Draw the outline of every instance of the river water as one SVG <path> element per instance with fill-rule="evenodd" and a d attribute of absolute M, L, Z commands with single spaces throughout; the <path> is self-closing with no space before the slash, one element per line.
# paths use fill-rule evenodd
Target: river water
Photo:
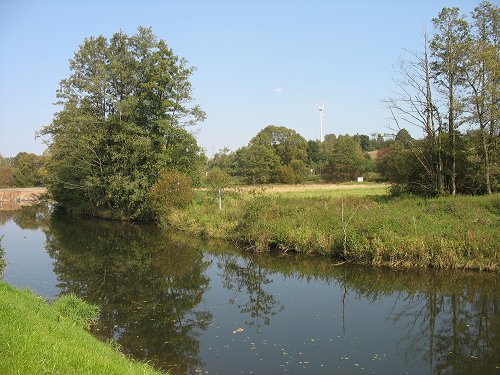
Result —
<path fill-rule="evenodd" d="M 87 219 L 72 219 L 51 211 L 46 207 L 26 207 L 15 211 L 0 212 L 0 234 L 7 264 L 3 276 L 4 280 L 16 286 L 29 288 L 48 299 L 71 292 L 100 307 L 100 318 L 92 332 L 101 339 L 115 341 L 124 353 L 173 374 L 288 374 L 418 374 L 451 373 L 478 374 L 500 373 L 500 277 L 496 274 L 464 271 L 410 270 L 394 270 L 351 265 L 339 265 L 327 258 L 304 256 L 242 253 L 225 242 L 206 242 L 178 232 L 166 232 L 152 225 L 139 225 Z"/>

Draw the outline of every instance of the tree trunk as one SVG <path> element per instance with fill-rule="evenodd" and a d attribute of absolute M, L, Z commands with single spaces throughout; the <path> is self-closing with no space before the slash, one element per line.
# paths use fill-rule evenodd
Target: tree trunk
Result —
<path fill-rule="evenodd" d="M 451 195 L 456 195 L 456 138 L 454 120 L 454 91 L 453 83 L 454 77 L 450 77 L 449 82 L 450 82 L 449 93 L 448 123 L 449 127 L 448 131 L 450 135 L 451 161 Z"/>

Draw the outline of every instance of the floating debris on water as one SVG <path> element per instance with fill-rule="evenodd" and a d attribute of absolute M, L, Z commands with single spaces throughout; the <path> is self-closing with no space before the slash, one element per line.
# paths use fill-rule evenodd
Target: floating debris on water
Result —
<path fill-rule="evenodd" d="M 245 332 L 243 331 L 245 330 L 241 327 L 236 328 L 234 331 L 232 331 L 233 334 Z"/>

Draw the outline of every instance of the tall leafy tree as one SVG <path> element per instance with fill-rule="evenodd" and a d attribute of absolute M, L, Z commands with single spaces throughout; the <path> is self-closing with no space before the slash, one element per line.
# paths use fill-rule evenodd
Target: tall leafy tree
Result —
<path fill-rule="evenodd" d="M 500 114 L 498 108 L 498 82 L 500 78 L 500 62 L 499 58 L 500 52 L 500 34 L 499 30 L 500 14 L 500 8 L 488 2 L 484 2 L 475 8 L 472 14 L 473 21 L 472 34 L 468 45 L 466 77 L 468 91 L 467 102 L 471 116 L 470 121 L 478 126 L 480 138 L 478 153 L 482 158 L 485 190 L 489 195 L 492 191 L 492 167 L 499 130 L 497 119 Z"/>
<path fill-rule="evenodd" d="M 245 177 L 246 181 L 252 184 L 272 182 L 275 177 L 277 169 L 280 164 L 280 159 L 276 154 L 272 146 L 263 144 L 255 143 L 236 151 L 235 164 L 236 173 L 241 176 Z"/>
<path fill-rule="evenodd" d="M 273 147 L 281 162 L 284 165 L 290 164 L 294 160 L 300 160 L 307 163 L 307 141 L 299 134 L 293 130 L 282 126 L 269 125 L 263 129 L 250 141 L 250 145 L 256 144 L 269 145 Z"/>
<path fill-rule="evenodd" d="M 193 177 L 198 173 L 204 157 L 194 138 L 184 128 L 205 118 L 205 113 L 197 106 L 192 104 L 192 87 L 189 79 L 194 70 L 185 59 L 174 54 L 165 41 L 156 37 L 149 28 L 140 27 L 135 35 L 129 36 L 121 32 L 114 34 L 109 41 L 103 36 L 86 38 L 70 62 L 71 76 L 62 80 L 57 94 L 62 108 L 55 116 L 51 124 L 42 129 L 41 134 L 49 137 L 48 187 L 57 201 L 64 206 L 78 206 L 97 214 L 108 211 L 114 215 L 130 219 L 148 216 L 150 209 L 150 190 L 162 172 L 167 169 L 179 169 Z"/>
<path fill-rule="evenodd" d="M 365 156 L 357 139 L 348 135 L 340 135 L 337 137 L 330 135 L 325 136 L 325 148 L 329 151 L 328 164 L 326 168 L 325 167 L 324 175 L 327 180 L 334 181 L 346 181 L 351 180 L 359 176 L 364 172 L 368 171 L 371 167 L 370 160 Z"/>
<path fill-rule="evenodd" d="M 434 77 L 438 84 L 442 92 L 446 95 L 447 103 L 447 116 L 450 154 L 451 194 L 456 194 L 456 137 L 457 139 L 458 118 L 462 110 L 460 104 L 459 91 L 463 86 L 465 77 L 466 59 L 466 49 L 469 36 L 469 26 L 466 20 L 460 14 L 459 8 L 443 8 L 438 17 L 433 19 L 433 23 L 435 32 L 430 45 L 433 58 L 431 66 Z"/>

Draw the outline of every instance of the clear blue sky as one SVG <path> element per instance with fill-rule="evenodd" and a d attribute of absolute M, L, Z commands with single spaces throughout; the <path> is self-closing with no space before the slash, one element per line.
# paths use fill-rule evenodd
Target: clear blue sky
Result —
<path fill-rule="evenodd" d="M 387 132 L 388 115 L 381 102 L 393 89 L 394 67 L 405 53 L 403 49 L 417 50 L 422 48 L 422 31 L 432 31 L 432 20 L 444 6 L 457 6 L 467 15 L 480 1 L 403 0 L 259 1 L 126 1 L 0 0 L 0 153 L 4 156 L 13 156 L 21 151 L 41 153 L 45 147 L 40 139 L 34 140 L 35 132 L 50 122 L 57 107 L 52 105 L 60 80 L 69 76 L 68 62 L 85 37 L 101 35 L 109 37 L 120 29 L 130 35 L 134 33 L 139 25 L 152 27 L 155 34 L 165 40 L 173 50 L 198 68 L 192 79 L 195 100 L 208 114 L 207 120 L 193 131 L 209 156 L 225 145 L 233 150 L 246 144 L 260 129 L 270 124 L 281 125 L 294 129 L 308 139 L 319 139 L 319 116 L 314 104 L 325 103 L 325 133 L 358 133 Z"/>

